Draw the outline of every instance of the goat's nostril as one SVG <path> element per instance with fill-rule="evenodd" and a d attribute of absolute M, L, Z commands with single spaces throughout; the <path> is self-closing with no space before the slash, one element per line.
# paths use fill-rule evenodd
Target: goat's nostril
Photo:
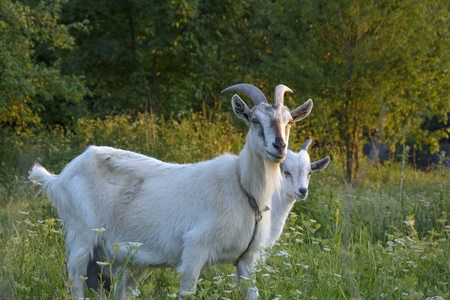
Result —
<path fill-rule="evenodd" d="M 301 195 L 306 195 L 306 194 L 308 190 L 305 188 L 301 188 L 300 187 L 299 192 Z"/>
<path fill-rule="evenodd" d="M 280 150 L 284 150 L 286 148 L 286 144 L 284 140 L 282 138 L 278 137 L 276 139 L 275 137 L 275 142 L 273 144 L 274 148 L 280 151 Z"/>

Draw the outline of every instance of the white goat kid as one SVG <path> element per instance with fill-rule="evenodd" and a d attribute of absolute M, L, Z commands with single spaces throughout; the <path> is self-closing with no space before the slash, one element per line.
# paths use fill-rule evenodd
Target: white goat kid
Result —
<path fill-rule="evenodd" d="M 285 159 L 280 165 L 282 177 L 282 185 L 280 193 L 275 192 L 272 198 L 271 213 L 271 224 L 270 237 L 266 241 L 266 247 L 271 247 L 279 238 L 282 232 L 289 213 L 297 200 L 305 200 L 308 195 L 308 188 L 311 174 L 313 172 L 325 169 L 328 165 L 330 161 L 330 157 L 328 156 L 316 162 L 310 163 L 310 158 L 307 150 L 313 140 L 309 139 L 303 145 L 300 151 L 296 153 L 289 150 Z"/>
<path fill-rule="evenodd" d="M 59 215 L 65 224 L 69 277 L 76 279 L 71 289 L 74 296 L 83 297 L 84 288 L 81 276 L 86 276 L 88 265 L 92 267 L 100 241 L 93 228 L 106 228 L 100 237 L 106 247 L 106 257 L 113 258 L 113 243 L 122 245 L 114 261 L 114 266 L 120 266 L 126 258 L 130 241 L 142 243 L 135 253 L 131 262 L 134 268 L 125 270 L 121 286 L 117 291 L 119 298 L 125 299 L 128 292 L 137 286 L 131 271 L 139 271 L 148 267 L 173 267 L 181 273 L 180 294 L 195 293 L 197 280 L 201 270 L 204 266 L 220 263 L 235 263 L 238 277 L 248 276 L 261 249 L 265 244 L 270 232 L 270 213 L 264 213 L 263 208 L 270 205 L 272 195 L 281 181 L 279 163 L 286 157 L 289 132 L 291 124 L 305 118 L 312 109 L 312 99 L 290 112 L 283 104 L 284 93 L 291 90 L 283 85 L 276 86 L 273 106 L 268 103 L 263 93 L 256 87 L 246 84 L 237 84 L 222 91 L 239 91 L 248 95 L 256 105 L 250 110 L 237 94 L 232 97 L 233 112 L 250 127 L 246 138 L 246 142 L 239 156 L 225 154 L 211 160 L 193 164 L 172 164 L 132 152 L 106 147 L 91 146 L 83 153 L 70 162 L 59 175 L 53 175 L 37 163 L 30 172 L 29 180 L 42 185 L 42 190 L 56 207 Z M 257 293 L 251 287 L 248 291 L 250 298 L 257 298 Z M 255 219 L 262 217 L 257 225 Z"/>

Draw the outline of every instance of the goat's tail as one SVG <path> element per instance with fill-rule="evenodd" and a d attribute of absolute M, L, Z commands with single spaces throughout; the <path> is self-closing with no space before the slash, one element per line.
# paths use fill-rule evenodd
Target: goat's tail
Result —
<path fill-rule="evenodd" d="M 46 190 L 50 182 L 51 182 L 58 177 L 57 176 L 48 172 L 46 169 L 37 163 L 31 168 L 29 172 L 29 176 L 28 178 L 31 182 L 35 184 L 42 185 L 40 192 Z"/>

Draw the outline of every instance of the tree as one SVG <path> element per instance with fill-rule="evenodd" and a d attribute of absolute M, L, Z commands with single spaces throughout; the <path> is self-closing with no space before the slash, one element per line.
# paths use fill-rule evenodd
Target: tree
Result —
<path fill-rule="evenodd" d="M 345 166 L 347 178 L 353 180 L 358 171 L 362 144 L 366 142 L 372 133 L 379 142 L 388 142 L 393 149 L 402 137 L 402 128 L 406 128 L 407 138 L 414 140 L 420 145 L 427 144 L 436 145 L 439 138 L 449 136 L 448 126 L 433 132 L 418 133 L 420 126 L 426 118 L 435 115 L 443 124 L 447 124 L 450 105 L 446 95 L 448 91 L 448 56 L 446 52 L 448 45 L 448 10 L 444 1 L 420 1 L 416 0 L 400 1 L 308 1 L 290 1 L 274 5 L 271 47 L 275 59 L 283 58 L 290 67 L 288 72 L 291 81 L 303 82 L 309 79 L 310 88 L 317 100 L 315 108 L 327 113 L 315 115 L 315 128 L 319 127 L 320 139 L 328 139 L 328 135 L 323 135 L 326 122 L 330 125 L 331 134 L 345 154 Z"/>
<path fill-rule="evenodd" d="M 39 114 L 45 103 L 79 101 L 88 91 L 84 86 L 81 77 L 60 74 L 60 61 L 55 59 L 48 63 L 39 59 L 38 54 L 43 48 L 48 53 L 71 48 L 73 40 L 68 33 L 67 27 L 57 23 L 59 16 L 62 1 L 55 1 L 51 3 L 41 2 L 33 7 L 9 0 L 0 0 L 0 124 L 0 128 L 14 130 L 18 132 L 31 125 L 36 125 L 40 123 L 41 119 Z"/>

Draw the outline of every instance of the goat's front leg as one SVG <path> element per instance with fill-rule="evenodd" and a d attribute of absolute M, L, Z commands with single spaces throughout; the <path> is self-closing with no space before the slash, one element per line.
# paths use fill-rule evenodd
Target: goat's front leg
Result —
<path fill-rule="evenodd" d="M 251 280 L 251 277 L 254 272 L 255 262 L 256 262 L 256 258 L 252 256 L 247 257 L 243 258 L 242 259 L 238 264 L 236 268 L 236 283 L 240 285 L 242 279 L 243 280 Z M 245 294 L 248 298 L 249 299 L 257 299 L 259 296 L 258 290 L 256 287 L 252 286 L 252 282 L 249 287 L 246 291 Z"/>
<path fill-rule="evenodd" d="M 203 249 L 208 249 L 200 246 L 198 244 L 192 243 L 196 245 L 191 247 L 185 246 L 182 256 L 182 263 L 178 269 L 181 273 L 180 286 L 180 290 L 179 299 L 182 299 L 182 295 L 191 295 L 195 294 L 197 285 L 197 281 L 200 274 L 202 268 L 205 264 L 207 260 L 207 252 Z"/>

